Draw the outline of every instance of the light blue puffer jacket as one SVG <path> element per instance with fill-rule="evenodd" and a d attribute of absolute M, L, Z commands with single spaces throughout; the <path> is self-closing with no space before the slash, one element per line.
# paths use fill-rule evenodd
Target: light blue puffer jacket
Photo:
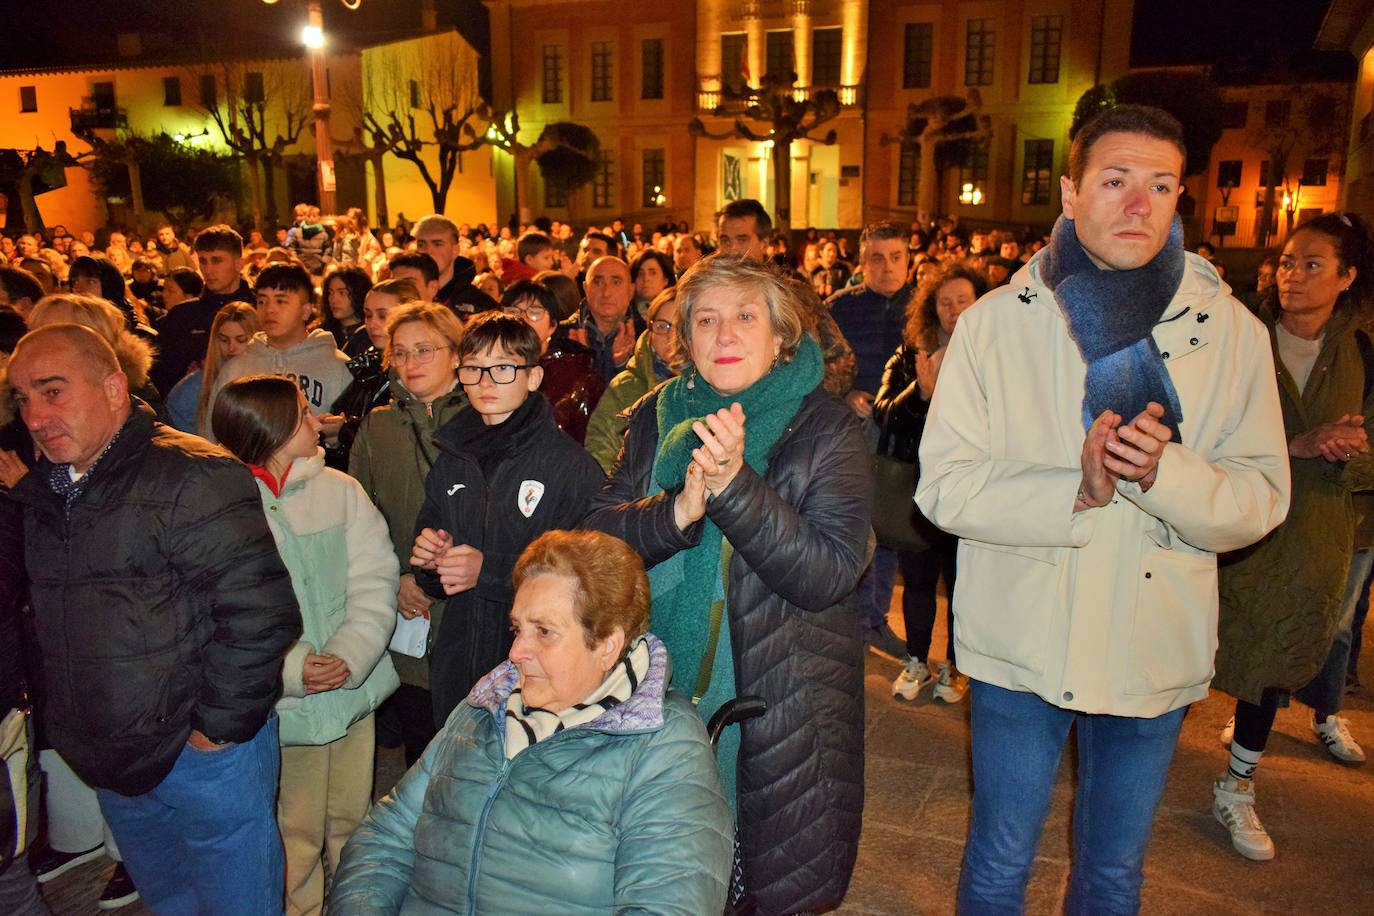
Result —
<path fill-rule="evenodd" d="M 507 661 L 475 686 L 419 761 L 384 799 L 377 803 L 345 847 L 329 904 L 331 916 L 386 914 L 645 914 L 691 916 L 722 913 L 731 864 L 733 828 L 704 726 L 686 698 L 667 687 L 667 651 L 650 635 L 650 670 L 630 698 L 591 723 L 558 733 L 506 760 L 504 749 L 505 705 L 519 674 Z"/>

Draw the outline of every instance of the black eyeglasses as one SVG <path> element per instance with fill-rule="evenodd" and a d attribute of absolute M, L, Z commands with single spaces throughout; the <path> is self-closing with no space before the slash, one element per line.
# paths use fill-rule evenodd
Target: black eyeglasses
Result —
<path fill-rule="evenodd" d="M 533 369 L 534 365 L 500 364 L 488 367 L 474 366 L 460 366 L 458 370 L 458 376 L 460 383 L 466 386 L 475 386 L 480 384 L 483 374 L 489 375 L 493 383 L 500 385 L 510 384 L 514 382 L 518 371 L 522 369 Z"/>

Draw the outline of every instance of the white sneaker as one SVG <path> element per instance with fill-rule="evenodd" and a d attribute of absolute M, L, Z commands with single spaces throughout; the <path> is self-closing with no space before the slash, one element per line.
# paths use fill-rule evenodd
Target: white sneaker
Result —
<path fill-rule="evenodd" d="M 910 701 L 914 701 L 924 687 L 935 680 L 935 676 L 929 670 L 925 663 L 913 657 L 908 657 L 905 667 L 895 680 L 893 684 L 893 696 L 899 696 Z"/>
<path fill-rule="evenodd" d="M 1235 725 L 1235 717 L 1232 716 L 1220 732 L 1220 739 L 1222 746 L 1229 749 L 1232 743 Z"/>
<path fill-rule="evenodd" d="M 1332 715 L 1324 723 L 1318 724 L 1313 717 L 1312 724 L 1314 732 L 1334 757 L 1344 762 L 1361 763 L 1366 760 L 1366 755 L 1360 746 L 1353 738 L 1349 730 L 1347 719 Z"/>
<path fill-rule="evenodd" d="M 1214 799 L 1213 812 L 1217 820 L 1228 828 L 1233 846 L 1242 856 L 1255 861 L 1268 861 L 1275 857 L 1275 846 L 1261 822 L 1255 810 L 1255 793 L 1252 781 L 1224 778 L 1213 782 Z"/>
<path fill-rule="evenodd" d="M 967 688 L 966 679 L 960 676 L 957 671 L 947 662 L 941 662 L 938 666 L 938 680 L 934 692 L 935 699 L 951 704 L 960 703 L 966 692 Z"/>

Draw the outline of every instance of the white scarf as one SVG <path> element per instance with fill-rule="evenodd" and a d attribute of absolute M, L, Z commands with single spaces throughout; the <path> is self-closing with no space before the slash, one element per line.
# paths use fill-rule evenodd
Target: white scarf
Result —
<path fill-rule="evenodd" d="M 506 721 L 505 752 L 507 759 L 513 759 L 519 752 L 561 731 L 588 724 L 630 697 L 642 681 L 649 669 L 650 655 L 647 641 L 641 637 L 622 660 L 584 700 L 559 712 L 524 705 L 518 686 L 507 700 L 505 713 Z"/>

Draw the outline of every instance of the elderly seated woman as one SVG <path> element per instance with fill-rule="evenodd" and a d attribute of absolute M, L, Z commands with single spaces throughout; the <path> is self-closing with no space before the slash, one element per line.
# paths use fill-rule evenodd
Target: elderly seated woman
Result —
<path fill-rule="evenodd" d="M 479 681 L 417 763 L 365 819 L 345 848 L 328 909 L 333 916 L 405 912 L 710 914 L 723 912 L 730 869 L 733 826 L 704 726 L 687 698 L 669 686 L 667 650 L 647 629 L 650 590 L 642 561 L 625 542 L 598 532 L 551 531 L 532 542 L 516 563 L 511 621 L 516 637 L 508 660 Z"/>

